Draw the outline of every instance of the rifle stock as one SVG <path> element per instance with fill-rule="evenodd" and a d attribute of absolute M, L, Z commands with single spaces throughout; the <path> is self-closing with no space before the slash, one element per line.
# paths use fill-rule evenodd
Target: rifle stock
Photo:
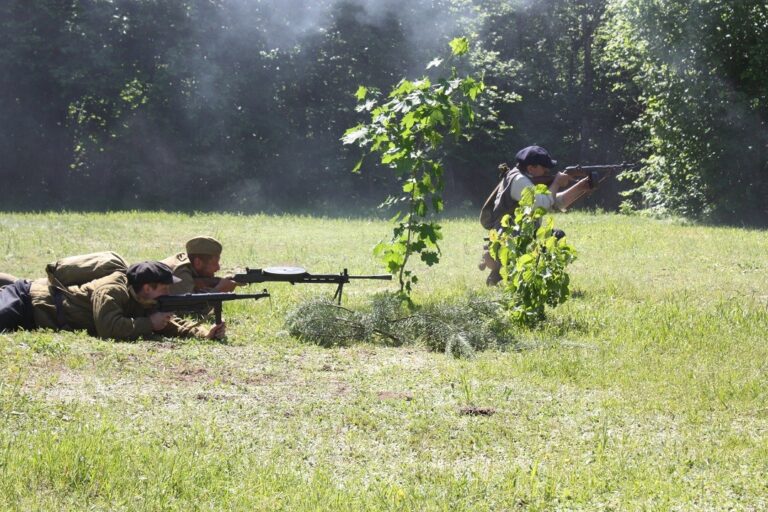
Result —
<path fill-rule="evenodd" d="M 216 293 L 204 293 L 173 295 L 166 295 L 155 298 L 157 304 L 154 311 L 161 312 L 171 312 L 175 313 L 186 312 L 197 312 L 202 307 L 209 308 L 213 308 L 217 324 L 222 323 L 222 304 L 226 301 L 250 299 L 256 300 L 270 296 L 266 289 L 262 293 L 254 294 Z"/>

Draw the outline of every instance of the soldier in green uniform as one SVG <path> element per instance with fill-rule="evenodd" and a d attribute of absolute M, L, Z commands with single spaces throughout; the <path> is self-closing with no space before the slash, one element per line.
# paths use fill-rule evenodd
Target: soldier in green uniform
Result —
<path fill-rule="evenodd" d="M 226 334 L 226 327 L 223 322 L 212 327 L 205 327 L 196 322 L 181 319 L 170 313 L 152 311 L 157 297 L 169 294 L 169 289 L 176 281 L 169 267 L 160 262 L 147 261 L 130 266 L 126 272 L 116 272 L 78 286 L 71 286 L 61 289 L 54 287 L 47 279 L 29 280 L 19 280 L 0 289 L 0 331 L 6 330 L 44 328 L 59 330 L 73 330 L 84 329 L 90 334 L 98 337 L 119 340 L 131 340 L 156 334 L 174 337 L 197 337 L 221 340 Z"/>
<path fill-rule="evenodd" d="M 170 267 L 174 275 L 180 282 L 171 286 L 170 294 L 180 294 L 200 292 L 231 292 L 240 284 L 228 278 L 215 278 L 215 274 L 220 268 L 220 260 L 223 247 L 220 242 L 210 236 L 198 236 L 189 240 L 186 244 L 186 252 L 182 252 L 161 261 Z"/>

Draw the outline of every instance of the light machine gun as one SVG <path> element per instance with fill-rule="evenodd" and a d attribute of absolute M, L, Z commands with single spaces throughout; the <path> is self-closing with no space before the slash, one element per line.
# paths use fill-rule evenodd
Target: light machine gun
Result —
<path fill-rule="evenodd" d="M 287 282 L 293 284 L 336 284 L 337 287 L 333 297 L 340 305 L 344 285 L 353 280 L 365 279 L 370 280 L 392 280 L 392 275 L 388 274 L 370 275 L 350 275 L 346 267 L 340 274 L 311 274 L 301 267 L 269 267 L 261 269 L 252 269 L 246 268 L 245 272 L 235 274 L 229 278 L 240 284 L 246 284 L 270 282 Z M 221 278 L 198 278 L 194 280 L 197 288 L 214 287 Z"/>
<path fill-rule="evenodd" d="M 173 295 L 166 295 L 160 296 L 155 299 L 157 304 L 153 311 L 162 312 L 184 313 L 187 312 L 198 313 L 202 309 L 213 309 L 215 316 L 215 320 L 217 325 L 222 322 L 222 305 L 224 301 L 251 299 L 256 300 L 270 296 L 266 289 L 262 293 L 254 294 L 216 293 L 201 293 Z"/>

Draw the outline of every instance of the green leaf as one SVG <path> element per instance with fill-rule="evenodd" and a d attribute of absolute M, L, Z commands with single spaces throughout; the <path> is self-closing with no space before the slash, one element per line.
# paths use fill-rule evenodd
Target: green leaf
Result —
<path fill-rule="evenodd" d="M 503 267 L 507 267 L 509 264 L 510 258 L 510 251 L 506 246 L 502 246 L 498 251 L 498 256 L 497 260 L 501 263 Z"/>
<path fill-rule="evenodd" d="M 408 80 L 403 79 L 399 83 L 395 89 L 391 92 L 389 96 L 394 98 L 395 97 L 402 96 L 406 95 L 410 93 L 414 90 L 414 84 Z"/>
<path fill-rule="evenodd" d="M 404 116 L 400 122 L 400 125 L 406 127 L 404 128 L 410 129 L 416 122 L 416 112 L 412 111 L 410 112 L 409 112 Z"/>
<path fill-rule="evenodd" d="M 433 67 L 437 67 L 441 65 L 443 61 L 443 59 L 439 58 L 435 58 L 427 64 L 426 69 L 429 69 Z"/>
<path fill-rule="evenodd" d="M 452 40 L 449 44 L 451 48 L 453 56 L 460 56 L 466 54 L 469 50 L 469 43 L 467 37 L 460 37 Z"/>
<path fill-rule="evenodd" d="M 342 138 L 343 144 L 354 144 L 365 139 L 368 133 L 368 128 L 364 125 L 360 124 L 345 131 L 345 132 Z"/>
<path fill-rule="evenodd" d="M 363 86 L 359 86 L 355 94 L 355 96 L 358 101 L 362 101 L 366 97 L 368 90 L 367 88 Z"/>
<path fill-rule="evenodd" d="M 439 253 L 432 251 L 425 251 L 421 253 L 421 260 L 429 266 L 439 263 Z"/>

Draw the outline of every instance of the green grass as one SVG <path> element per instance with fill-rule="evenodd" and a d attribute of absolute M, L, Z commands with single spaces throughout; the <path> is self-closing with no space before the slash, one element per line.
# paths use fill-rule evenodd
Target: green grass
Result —
<path fill-rule="evenodd" d="M 580 253 L 570 272 L 576 297 L 549 314 L 549 323 L 539 330 L 513 333 L 523 350 L 488 350 L 471 359 L 455 359 L 419 346 L 389 347 L 371 344 L 325 349 L 293 339 L 283 331 L 284 314 L 308 298 L 333 293 L 332 286 L 272 284 L 273 300 L 224 305 L 230 338 L 226 344 L 182 339 L 115 344 L 78 333 L 39 332 L 0 334 L 0 510 L 768 510 L 768 345 L 768 239 L 762 231 L 704 227 L 615 215 L 567 214 L 556 218 Z M 0 270 L 27 277 L 41 277 L 45 264 L 62 256 L 111 249 L 132 261 L 164 257 L 181 249 L 186 238 L 208 233 L 225 242 L 224 267 L 300 264 L 313 272 L 379 273 L 369 249 L 391 229 L 384 221 L 280 216 L 184 215 L 125 212 L 110 214 L 0 214 Z M 464 297 L 468 291 L 484 291 L 484 276 L 476 269 L 483 233 L 474 219 L 446 221 L 442 263 L 424 270 L 414 299 L 421 304 Z M 345 288 L 345 306 L 364 308 L 371 294 L 395 283 L 357 282 Z M 463 416 L 461 409 L 470 405 L 495 409 L 493 416 Z"/>

